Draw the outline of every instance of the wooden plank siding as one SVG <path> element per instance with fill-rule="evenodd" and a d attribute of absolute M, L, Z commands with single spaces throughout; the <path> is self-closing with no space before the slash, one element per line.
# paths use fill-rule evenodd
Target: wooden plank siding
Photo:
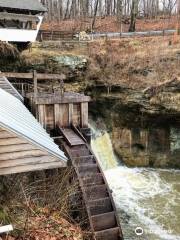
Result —
<path fill-rule="evenodd" d="M 64 126 L 65 127 L 69 125 L 69 110 L 68 106 L 69 108 L 68 104 L 55 104 L 54 107 L 55 122 L 55 126 L 60 125 L 60 126 Z"/>
<path fill-rule="evenodd" d="M 80 125 L 81 121 L 81 105 L 79 103 L 75 103 L 74 105 L 73 103 L 73 117 L 72 121 L 73 125 L 78 126 Z"/>
<path fill-rule="evenodd" d="M 88 126 L 88 102 L 82 102 L 81 105 L 81 128 L 87 128 Z"/>
<path fill-rule="evenodd" d="M 36 145 L 35 145 L 26 139 L 15 134 L 3 128 L 0 128 L 0 175 L 3 175 L 15 173 L 33 171 L 38 170 L 55 168 L 62 167 L 61 163 L 57 157 L 52 156 L 47 152 Z"/>
<path fill-rule="evenodd" d="M 71 127 L 72 125 L 79 126 L 82 128 L 88 128 L 88 103 L 91 99 L 83 94 L 76 93 L 72 92 L 64 92 L 63 95 L 58 92 L 52 93 L 44 93 L 40 92 L 36 98 L 33 93 L 26 94 L 26 102 L 28 106 L 44 128 L 49 132 L 59 126 L 63 128 Z"/>
<path fill-rule="evenodd" d="M 54 106 L 52 105 L 38 105 L 38 111 L 36 113 L 36 117 L 41 124 L 47 131 L 48 132 L 53 129 L 54 129 L 55 125 L 54 118 Z"/>
<path fill-rule="evenodd" d="M 52 104 L 46 105 L 48 104 L 42 104 L 36 105 L 37 111 L 35 111 L 36 113 L 36 117 L 43 127 L 48 131 L 53 130 L 57 127 L 55 126 L 66 127 L 70 127 L 72 124 L 76 126 L 87 127 L 88 127 L 88 103 L 60 103 L 56 104 Z M 34 104 L 33 107 L 35 106 Z"/>

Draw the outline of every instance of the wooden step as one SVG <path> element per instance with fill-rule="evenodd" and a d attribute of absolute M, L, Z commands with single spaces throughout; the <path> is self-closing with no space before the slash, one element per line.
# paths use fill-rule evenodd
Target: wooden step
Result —
<path fill-rule="evenodd" d="M 100 231 L 95 232 L 95 239 L 98 240 L 122 240 L 122 239 L 119 227 L 115 227 L 117 228 L 112 228 Z"/>
<path fill-rule="evenodd" d="M 71 150 L 71 154 L 73 158 L 87 156 L 91 155 L 90 154 L 90 153 L 88 149 L 83 149 L 85 150 Z"/>
<path fill-rule="evenodd" d="M 88 201 L 87 205 L 88 205 L 91 215 L 98 215 L 104 213 L 110 212 L 113 211 L 113 207 L 111 201 L 112 200 L 108 197 L 105 198 L 93 200 Z"/>
<path fill-rule="evenodd" d="M 106 185 L 104 183 L 103 185 L 91 186 L 89 186 L 84 188 L 86 196 L 87 199 L 90 200 L 96 200 L 94 199 L 104 198 L 109 196 Z"/>
<path fill-rule="evenodd" d="M 76 151 L 79 150 L 77 151 L 82 150 L 88 150 L 89 151 L 86 145 L 82 145 L 80 146 L 72 146 L 71 149 L 72 151 Z"/>
<path fill-rule="evenodd" d="M 98 174 L 93 174 L 90 176 L 84 177 L 83 176 L 82 181 L 84 185 L 84 186 L 95 185 L 100 185 L 104 184 L 104 180 L 102 174 L 100 173 L 96 173 Z"/>
<path fill-rule="evenodd" d="M 93 155 L 88 155 L 90 156 L 84 156 L 76 158 L 74 158 L 74 162 L 76 165 L 80 165 L 84 164 L 88 163 L 86 164 L 96 163 L 96 162 Z"/>
<path fill-rule="evenodd" d="M 122 233 L 117 219 L 113 201 L 110 197 L 109 189 L 106 183 L 100 168 L 95 157 L 91 151 L 88 147 L 88 145 L 81 145 L 79 146 L 73 146 L 69 147 L 68 151 L 70 154 L 71 159 L 76 170 L 78 177 L 80 181 L 81 190 L 83 191 L 83 196 L 88 212 L 89 219 L 91 223 L 92 231 L 96 240 L 122 240 L 123 238 L 121 237 Z"/>
<path fill-rule="evenodd" d="M 100 231 L 111 228 L 117 227 L 117 223 L 116 218 L 114 210 L 113 212 L 104 213 L 99 215 L 92 216 L 92 223 L 93 225 L 94 231 Z"/>
<path fill-rule="evenodd" d="M 100 172 L 99 168 L 97 164 L 83 164 L 85 165 L 81 165 L 77 167 L 78 173 L 79 171 L 80 176 L 85 176 L 89 177 L 88 176 L 93 174 L 98 173 Z"/>

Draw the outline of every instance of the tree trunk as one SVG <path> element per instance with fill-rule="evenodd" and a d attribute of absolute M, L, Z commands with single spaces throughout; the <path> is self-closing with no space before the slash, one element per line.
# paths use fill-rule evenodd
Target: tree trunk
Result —
<path fill-rule="evenodd" d="M 96 2 L 95 7 L 93 20 L 92 25 L 92 31 L 94 29 L 96 18 L 98 8 L 99 0 L 96 0 Z"/>
<path fill-rule="evenodd" d="M 70 0 L 67 1 L 67 2 L 65 14 L 64 19 L 67 19 L 68 15 L 69 9 Z"/>
<path fill-rule="evenodd" d="M 119 26 L 120 32 L 122 32 L 122 0 L 117 0 L 117 18 Z"/>
<path fill-rule="evenodd" d="M 138 12 L 138 0 L 132 0 L 131 15 L 131 20 L 129 30 L 129 32 L 135 32 L 136 30 L 136 20 Z"/>

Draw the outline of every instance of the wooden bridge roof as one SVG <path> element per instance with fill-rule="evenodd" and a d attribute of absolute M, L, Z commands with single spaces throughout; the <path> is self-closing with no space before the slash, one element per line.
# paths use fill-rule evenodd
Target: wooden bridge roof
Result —
<path fill-rule="evenodd" d="M 64 154 L 54 142 L 43 128 L 37 121 L 20 100 L 5 91 L 0 89 L 0 151 L 0 175 L 37 170 L 48 169 L 52 168 L 65 167 L 67 163 L 67 159 Z"/>
<path fill-rule="evenodd" d="M 37 0 L 0 0 L 0 8 L 11 9 L 16 9 L 27 10 L 39 12 L 45 12 L 46 10 L 46 8 Z"/>
<path fill-rule="evenodd" d="M 23 98 L 20 94 L 8 80 L 6 77 L 2 76 L 2 78 L 0 75 L 0 88 L 4 90 L 17 98 L 22 101 L 23 101 Z"/>

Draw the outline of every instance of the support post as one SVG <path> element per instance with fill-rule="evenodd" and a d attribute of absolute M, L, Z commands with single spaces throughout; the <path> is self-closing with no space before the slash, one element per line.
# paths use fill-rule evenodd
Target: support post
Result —
<path fill-rule="evenodd" d="M 86 102 L 82 102 L 81 105 L 81 128 L 88 128 L 88 103 Z"/>
<path fill-rule="evenodd" d="M 70 127 L 73 123 L 73 103 L 70 103 L 69 106 L 69 116 L 68 117 L 69 121 L 69 125 Z"/>
<path fill-rule="evenodd" d="M 24 92 L 24 83 L 22 83 L 21 88 L 22 86 L 21 91 L 21 95 L 24 96 L 25 95 Z"/>
<path fill-rule="evenodd" d="M 34 89 L 34 97 L 36 100 L 38 91 L 37 86 L 37 73 L 35 69 L 33 72 Z"/>

